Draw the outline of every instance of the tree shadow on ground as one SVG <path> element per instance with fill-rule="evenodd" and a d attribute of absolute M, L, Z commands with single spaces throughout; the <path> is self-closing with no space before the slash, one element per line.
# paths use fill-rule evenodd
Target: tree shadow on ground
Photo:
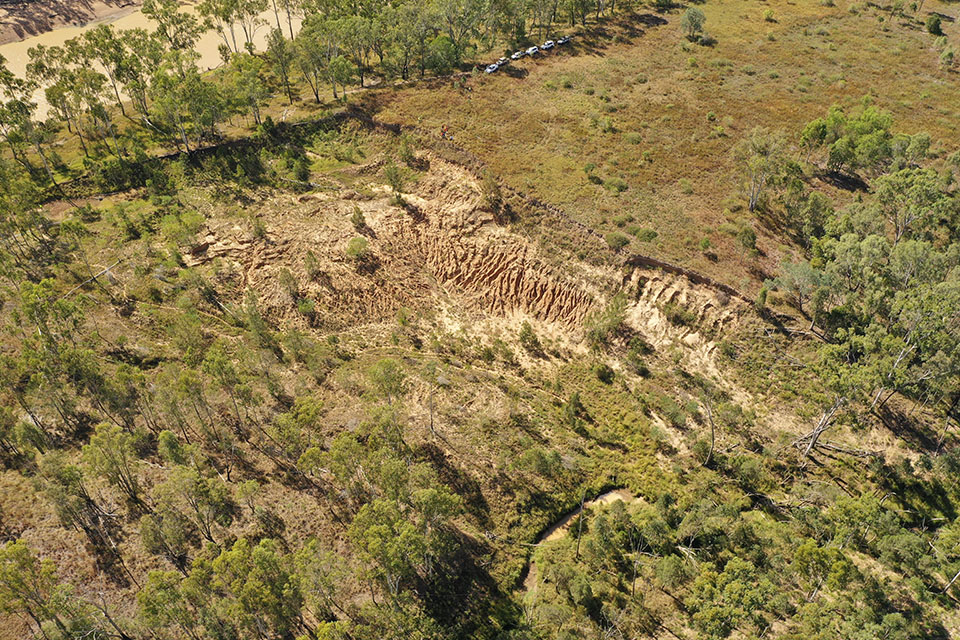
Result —
<path fill-rule="evenodd" d="M 493 551 L 485 544 L 458 531 L 453 533 L 455 540 L 455 551 L 437 563 L 430 579 L 420 581 L 418 592 L 428 614 L 449 631 L 449 637 L 472 638 L 485 625 L 494 621 L 495 627 L 512 628 L 519 624 L 522 611 L 498 585 L 487 569 L 488 562 L 484 560 Z"/>
<path fill-rule="evenodd" d="M 820 180 L 836 188 L 851 192 L 868 192 L 869 186 L 863 179 L 858 176 L 835 171 L 828 171 L 817 175 Z"/>
<path fill-rule="evenodd" d="M 453 465 L 445 453 L 435 443 L 424 443 L 417 448 L 415 454 L 417 458 L 430 463 L 436 471 L 440 480 L 463 498 L 466 511 L 475 518 L 480 526 L 488 528 L 492 526 L 490 518 L 490 508 L 478 482 L 462 470 Z"/>

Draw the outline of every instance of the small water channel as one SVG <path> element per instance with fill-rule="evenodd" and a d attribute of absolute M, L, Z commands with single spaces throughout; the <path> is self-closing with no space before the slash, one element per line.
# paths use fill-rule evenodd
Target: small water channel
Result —
<path fill-rule="evenodd" d="M 640 500 L 626 489 L 620 488 L 605 492 L 593 499 L 583 503 L 583 505 L 564 515 L 544 531 L 537 540 L 537 545 L 559 539 L 566 535 L 572 523 L 583 511 L 599 505 L 608 505 L 620 500 L 628 504 Z M 537 586 L 537 572 L 535 562 L 531 559 L 530 566 L 524 584 L 524 591 L 528 593 Z"/>

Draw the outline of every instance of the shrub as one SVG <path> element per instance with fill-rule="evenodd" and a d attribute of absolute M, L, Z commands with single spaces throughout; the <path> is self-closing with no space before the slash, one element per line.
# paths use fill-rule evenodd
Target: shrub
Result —
<path fill-rule="evenodd" d="M 611 384 L 615 378 L 615 373 L 611 367 L 604 363 L 598 363 L 593 367 L 593 371 L 597 378 L 599 380 L 605 384 Z"/>
<path fill-rule="evenodd" d="M 629 344 L 625 360 L 634 372 L 643 377 L 649 376 L 649 369 L 643 359 L 644 356 L 652 353 L 653 349 L 645 341 L 638 337 L 634 337 Z"/>
<path fill-rule="evenodd" d="M 402 204 L 402 196 L 404 189 L 406 178 L 404 171 L 391 160 L 384 168 L 384 176 L 394 193 L 396 204 Z"/>
<path fill-rule="evenodd" d="M 518 336 L 520 344 L 528 353 L 537 354 L 542 352 L 542 346 L 532 327 L 529 322 L 525 321 L 521 325 Z"/>
<path fill-rule="evenodd" d="M 398 157 L 404 164 L 411 167 L 415 165 L 416 159 L 410 140 L 410 136 L 407 134 L 403 134 L 400 139 L 400 142 L 398 150 Z"/>
<path fill-rule="evenodd" d="M 629 244 L 630 240 L 625 234 L 618 232 L 613 232 L 606 234 L 605 239 L 609 247 L 617 251 L 625 247 Z"/>
<path fill-rule="evenodd" d="M 697 319 L 694 313 L 675 303 L 666 303 L 663 307 L 663 312 L 667 320 L 672 324 L 679 326 L 692 326 Z"/>
<path fill-rule="evenodd" d="M 253 237 L 258 240 L 266 239 L 267 235 L 266 224 L 260 217 L 254 217 L 251 221 L 252 228 L 251 231 Z"/>
<path fill-rule="evenodd" d="M 626 182 L 620 178 L 616 177 L 607 179 L 604 183 L 604 186 L 609 190 L 619 193 L 627 190 L 628 187 Z"/>
<path fill-rule="evenodd" d="M 658 234 L 656 231 L 648 228 L 642 228 L 636 235 L 638 240 L 642 242 L 651 242 L 657 238 Z"/>
<path fill-rule="evenodd" d="M 693 193 L 693 188 L 691 182 L 687 179 L 679 179 L 679 185 L 681 190 L 683 194 L 689 195 Z"/>
<path fill-rule="evenodd" d="M 926 26 L 927 30 L 930 34 L 938 36 L 943 35 L 940 15 L 932 14 L 927 17 Z"/>
<path fill-rule="evenodd" d="M 940 58 L 940 63 L 942 67 L 948 68 L 952 67 L 955 59 L 955 54 L 953 49 L 946 49 L 941 53 Z"/>
<path fill-rule="evenodd" d="M 366 223 L 364 215 L 362 211 L 356 204 L 350 219 L 353 226 L 358 231 L 366 227 Z"/>
<path fill-rule="evenodd" d="M 763 15 L 765 22 L 776 22 L 773 10 L 771 9 L 766 9 Z"/>
<path fill-rule="evenodd" d="M 306 255 L 304 258 L 304 267 L 310 279 L 315 279 L 321 272 L 321 270 L 318 259 L 312 250 L 308 250 Z"/>
<path fill-rule="evenodd" d="M 496 214 L 500 214 L 503 204 L 503 197 L 499 182 L 496 177 L 489 169 L 484 169 L 482 177 L 482 189 L 485 203 L 492 212 Z"/>
<path fill-rule="evenodd" d="M 599 350 L 607 343 L 611 335 L 616 334 L 620 329 L 626 317 L 627 303 L 626 296 L 621 292 L 614 296 L 603 311 L 594 313 L 587 317 L 584 324 L 587 330 L 587 338 L 592 349 Z"/>
<path fill-rule="evenodd" d="M 769 291 L 768 287 L 765 285 L 761 287 L 761 288 L 758 294 L 757 299 L 755 303 L 756 308 L 760 311 L 765 310 L 768 295 Z"/>
<path fill-rule="evenodd" d="M 362 237 L 355 237 L 349 241 L 345 252 L 348 257 L 356 261 L 363 261 L 369 254 L 369 245 L 367 239 Z"/>
<path fill-rule="evenodd" d="M 315 312 L 316 308 L 314 300 L 309 298 L 302 298 L 298 300 L 297 305 L 298 312 L 306 316 L 312 316 Z"/>
<path fill-rule="evenodd" d="M 664 395 L 659 398 L 659 409 L 664 418 L 674 427 L 679 428 L 684 426 L 686 422 L 686 415 L 683 409 L 672 397 Z"/>

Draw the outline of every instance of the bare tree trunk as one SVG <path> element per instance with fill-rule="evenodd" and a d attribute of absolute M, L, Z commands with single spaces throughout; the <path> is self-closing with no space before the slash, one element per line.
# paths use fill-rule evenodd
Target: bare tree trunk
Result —
<path fill-rule="evenodd" d="M 712 417 L 712 411 L 709 399 L 705 399 L 705 403 L 708 420 L 710 427 L 711 440 L 710 449 L 707 457 L 702 466 L 708 466 L 711 462 L 715 447 L 715 426 Z"/>
<path fill-rule="evenodd" d="M 837 397 L 830 407 L 824 412 L 813 431 L 795 441 L 796 446 L 800 444 L 805 440 L 808 440 L 807 444 L 803 453 L 803 458 L 806 459 L 815 447 L 820 436 L 831 426 L 833 418 L 846 401 L 844 397 Z"/>

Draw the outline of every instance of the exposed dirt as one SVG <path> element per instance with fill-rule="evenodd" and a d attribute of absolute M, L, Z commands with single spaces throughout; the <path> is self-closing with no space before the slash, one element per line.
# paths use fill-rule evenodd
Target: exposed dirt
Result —
<path fill-rule="evenodd" d="M 518 310 L 540 320 L 575 326 L 595 307 L 596 288 L 546 264 L 534 243 L 498 223 L 483 202 L 480 186 L 468 170 L 431 156 L 429 169 L 405 197 L 406 207 L 394 206 L 391 190 L 379 183 L 377 162 L 356 171 L 358 179 L 369 183 L 301 197 L 279 197 L 261 209 L 267 239 L 254 239 L 245 221 L 215 221 L 184 259 L 191 266 L 221 259 L 220 274 L 224 284 L 255 289 L 266 312 L 291 320 L 297 316 L 290 289 L 282 286 L 281 272 L 286 269 L 295 277 L 297 297 L 314 299 L 320 321 L 332 326 L 394 317 L 399 308 L 451 308 L 505 315 Z M 351 239 L 362 236 L 368 243 L 368 256 L 357 260 L 344 251 Z M 357 229 L 350 220 L 356 209 L 362 213 L 365 225 Z M 311 278 L 305 263 L 309 252 L 317 265 Z M 373 196 L 359 196 L 355 189 L 362 189 Z"/>
<path fill-rule="evenodd" d="M 631 284 L 637 292 L 636 301 L 630 306 L 626 319 L 627 324 L 640 333 L 653 346 L 659 350 L 674 345 L 683 345 L 685 357 L 692 370 L 696 370 L 710 377 L 721 377 L 715 359 L 716 342 L 705 333 L 720 334 L 726 325 L 736 320 L 745 306 L 739 301 L 701 286 L 692 285 L 686 278 L 654 271 L 638 270 L 632 276 Z M 695 315 L 695 321 L 688 324 L 675 324 L 669 320 L 663 309 L 666 304 L 674 304 Z"/>
<path fill-rule="evenodd" d="M 132 12 L 142 4 L 142 0 L 22 0 L 17 2 L 0 2 L 0 44 L 18 41 L 66 26 L 78 26 L 92 21 L 119 17 Z"/>

